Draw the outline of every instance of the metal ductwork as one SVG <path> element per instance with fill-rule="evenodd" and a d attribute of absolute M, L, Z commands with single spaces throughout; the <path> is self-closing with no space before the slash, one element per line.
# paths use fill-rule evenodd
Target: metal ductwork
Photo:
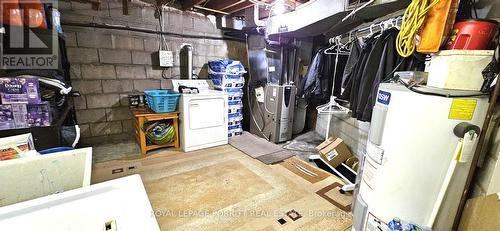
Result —
<path fill-rule="evenodd" d="M 297 38 L 314 36 L 324 34 L 328 36 L 332 36 L 344 33 L 363 23 L 388 14 L 409 6 L 410 0 L 376 0 L 367 2 L 372 4 L 362 4 L 356 9 L 351 8 L 349 1 L 317 0 L 299 7 L 294 11 L 280 15 L 272 16 L 268 21 L 266 27 L 268 38 L 275 41 L 282 37 L 295 37 Z"/>
<path fill-rule="evenodd" d="M 260 27 L 265 26 L 265 22 L 259 19 L 260 17 L 259 9 L 259 5 L 253 5 L 255 6 L 246 9 L 245 12 L 245 16 L 246 26 L 249 27 Z"/>
<path fill-rule="evenodd" d="M 218 29 L 226 29 L 241 30 L 246 27 L 246 20 L 244 20 L 239 17 L 223 16 L 221 16 L 216 18 L 216 25 Z"/>

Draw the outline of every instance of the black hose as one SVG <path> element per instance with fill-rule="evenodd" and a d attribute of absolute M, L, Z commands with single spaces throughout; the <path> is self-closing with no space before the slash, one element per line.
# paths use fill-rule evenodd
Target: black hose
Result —
<path fill-rule="evenodd" d="M 420 94 L 426 95 L 443 97 L 450 98 L 458 98 L 477 97 L 483 97 L 489 95 L 488 93 L 473 94 L 465 95 L 458 95 L 444 94 L 432 92 L 429 92 L 421 91 L 417 89 L 415 89 L 413 85 L 409 85 L 400 79 L 397 80 L 402 84 L 408 89 L 413 92 Z"/>

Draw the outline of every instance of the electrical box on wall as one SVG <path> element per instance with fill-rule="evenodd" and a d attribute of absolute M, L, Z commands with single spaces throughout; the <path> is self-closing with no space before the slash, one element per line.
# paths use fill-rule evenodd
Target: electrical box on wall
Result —
<path fill-rule="evenodd" d="M 159 53 L 159 66 L 162 67 L 173 67 L 173 55 L 172 51 L 160 50 Z"/>

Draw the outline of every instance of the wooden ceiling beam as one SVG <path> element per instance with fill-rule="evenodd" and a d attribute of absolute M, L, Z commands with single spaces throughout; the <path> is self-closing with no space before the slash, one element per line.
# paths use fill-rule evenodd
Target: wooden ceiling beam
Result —
<path fill-rule="evenodd" d="M 194 8 L 210 12 L 222 15 L 227 15 L 230 14 L 226 12 L 213 9 L 204 7 L 197 5 L 195 6 L 194 7 Z"/>
<path fill-rule="evenodd" d="M 202 4 L 202 3 L 206 1 L 207 0 L 182 0 L 181 2 L 182 10 L 187 10 L 192 8 L 196 5 Z"/>
<path fill-rule="evenodd" d="M 213 9 L 218 10 L 224 10 L 228 8 L 234 7 L 234 6 L 245 2 L 248 0 L 209 0 L 205 6 L 204 7 Z"/>
<path fill-rule="evenodd" d="M 254 4 L 248 1 L 246 1 L 244 2 L 239 4 L 231 7 L 229 8 L 227 8 L 223 11 L 230 13 L 230 14 L 235 13 L 242 10 L 246 9 L 254 5 Z"/>

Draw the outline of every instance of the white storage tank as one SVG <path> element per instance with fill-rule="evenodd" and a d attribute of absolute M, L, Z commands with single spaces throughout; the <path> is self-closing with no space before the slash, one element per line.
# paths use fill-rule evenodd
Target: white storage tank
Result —
<path fill-rule="evenodd" d="M 386 230 L 382 227 L 395 218 L 411 222 L 422 227 L 432 228 L 432 230 L 452 230 L 452 226 L 471 163 L 470 159 L 463 162 L 455 162 L 457 147 L 462 140 L 454 134 L 454 129 L 458 124 L 465 122 L 479 129 L 482 125 L 488 109 L 488 98 L 479 92 L 436 89 L 428 87 L 415 88 L 424 93 L 416 93 L 399 84 L 384 83 L 380 85 L 376 104 L 374 108 L 363 171 L 358 195 L 354 208 L 354 230 Z M 456 97 L 450 98 L 435 95 L 450 95 Z M 438 197 L 442 191 L 444 198 Z M 461 154 L 466 155 L 465 150 Z"/>

